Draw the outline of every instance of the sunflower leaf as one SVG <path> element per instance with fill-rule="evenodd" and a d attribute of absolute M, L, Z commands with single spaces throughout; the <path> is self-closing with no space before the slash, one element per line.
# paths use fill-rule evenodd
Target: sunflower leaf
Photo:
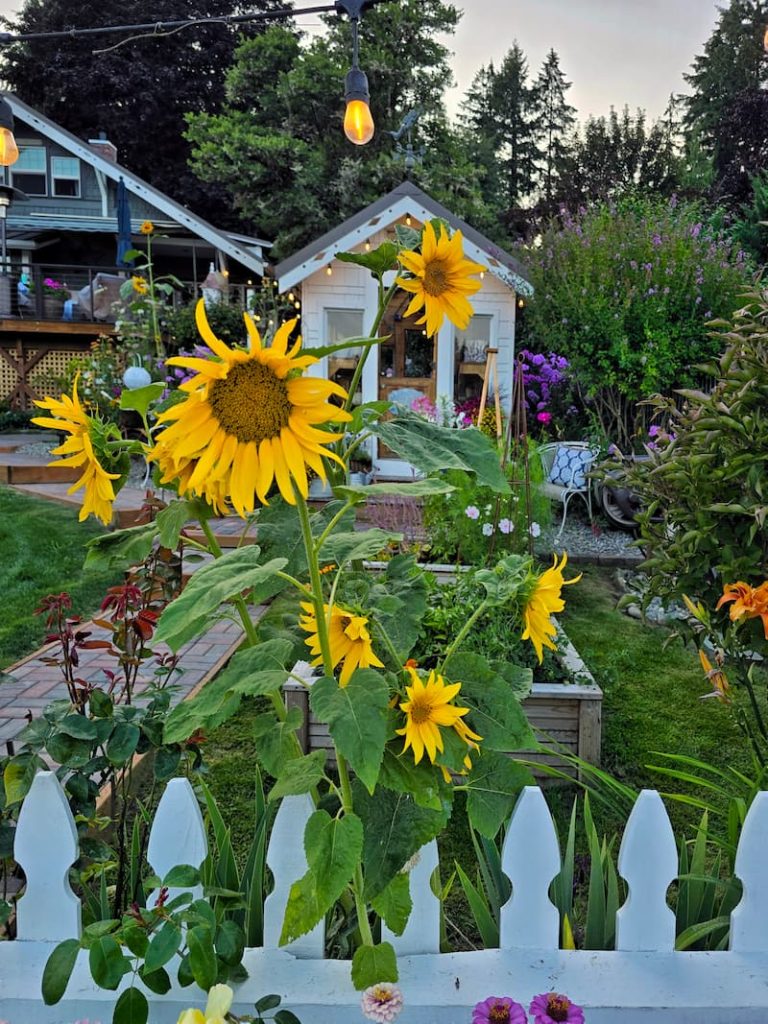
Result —
<path fill-rule="evenodd" d="M 331 534 L 324 543 L 322 547 L 323 559 L 335 563 L 340 567 L 350 561 L 370 559 L 374 558 L 387 548 L 390 543 L 399 543 L 402 539 L 402 534 L 389 533 L 377 528 L 365 531 L 343 532 Z"/>
<path fill-rule="evenodd" d="M 502 825 L 508 820 L 519 792 L 523 787 L 534 783 L 530 771 L 503 754 L 488 750 L 473 759 L 473 768 L 464 782 L 467 789 L 467 811 L 470 822 L 477 831 L 490 839 L 494 839 Z"/>
<path fill-rule="evenodd" d="M 166 384 L 162 382 L 157 382 L 135 389 L 124 388 L 121 393 L 119 406 L 122 411 L 135 411 L 145 416 L 151 404 L 158 399 L 166 389 Z"/>
<path fill-rule="evenodd" d="M 352 963 L 352 981 L 355 987 L 359 991 L 381 982 L 396 982 L 398 978 L 397 964 L 394 949 L 390 943 L 382 943 L 375 946 L 364 945 L 358 948 L 355 952 Z"/>
<path fill-rule="evenodd" d="M 370 271 L 375 277 L 380 277 L 385 273 L 397 268 L 397 258 L 400 246 L 393 242 L 388 241 L 381 244 L 375 249 L 369 252 L 358 253 L 348 252 L 337 253 L 335 258 L 340 261 L 359 265 Z"/>
<path fill-rule="evenodd" d="M 334 488 L 334 493 L 345 498 L 354 498 L 358 496 L 362 498 L 386 495 L 409 497 L 423 497 L 450 493 L 456 489 L 453 485 L 444 480 L 431 477 L 410 482 L 388 482 L 366 485 L 342 485 Z"/>
<path fill-rule="evenodd" d="M 346 687 L 341 688 L 334 678 L 325 677 L 314 683 L 310 692 L 311 711 L 322 721 L 328 723 L 331 735 L 340 753 L 347 759 L 361 781 L 372 793 L 376 784 L 381 766 L 386 738 L 386 713 L 389 696 L 389 689 L 383 675 L 371 669 L 358 669 L 352 675 Z"/>
<path fill-rule="evenodd" d="M 443 673 L 446 679 L 463 683 L 457 699 L 459 705 L 469 707 L 471 712 L 467 720 L 470 727 L 482 737 L 481 750 L 494 750 L 507 753 L 533 748 L 537 743 L 516 693 L 525 685 L 525 676 L 531 676 L 531 669 L 521 669 L 514 684 L 495 671 L 485 658 L 477 654 L 458 652 L 446 661 Z"/>
<path fill-rule="evenodd" d="M 390 930 L 396 935 L 402 935 L 408 922 L 413 905 L 410 893 L 410 877 L 408 873 L 399 873 L 389 884 L 372 902 L 373 909 L 382 919 Z"/>
<path fill-rule="evenodd" d="M 280 776 L 271 790 L 268 799 L 272 801 L 290 795 L 299 795 L 308 792 L 323 779 L 327 752 L 324 748 L 305 756 L 292 759 L 286 762 L 281 769 Z"/>
<path fill-rule="evenodd" d="M 500 464 L 497 450 L 488 438 L 474 427 L 460 430 L 440 426 L 412 414 L 405 413 L 392 419 L 371 425 L 369 429 L 400 457 L 424 473 L 440 472 L 446 469 L 459 469 L 475 474 L 479 484 L 487 486 L 497 493 L 509 493 L 510 488 Z"/>

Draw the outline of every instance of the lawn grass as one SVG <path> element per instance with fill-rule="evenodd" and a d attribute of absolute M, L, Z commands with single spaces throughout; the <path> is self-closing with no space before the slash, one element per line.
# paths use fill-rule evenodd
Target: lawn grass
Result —
<path fill-rule="evenodd" d="M 77 510 L 46 500 L 32 497 L 0 486 L 0 582 L 2 589 L 2 614 L 0 618 L 0 668 L 6 667 L 38 648 L 45 634 L 43 620 L 32 613 L 42 598 L 51 593 L 70 592 L 74 612 L 86 618 L 97 609 L 107 587 L 115 582 L 115 572 L 83 570 L 87 541 L 105 531 L 91 520 L 79 524 Z"/>

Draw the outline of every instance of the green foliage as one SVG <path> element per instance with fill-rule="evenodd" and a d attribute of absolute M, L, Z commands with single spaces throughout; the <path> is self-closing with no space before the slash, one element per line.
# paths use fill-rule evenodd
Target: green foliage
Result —
<path fill-rule="evenodd" d="M 646 503 L 639 520 L 641 537 L 647 556 L 644 565 L 649 581 L 649 594 L 680 600 L 684 594 L 713 610 L 725 583 L 741 580 L 759 585 L 766 578 L 768 566 L 768 537 L 763 525 L 768 507 L 764 458 L 768 448 L 768 420 L 765 413 L 768 394 L 768 304 L 762 291 L 753 291 L 731 329 L 717 336 L 716 344 L 725 350 L 718 362 L 705 367 L 714 384 L 711 391 L 685 390 L 686 405 L 680 413 L 667 402 L 657 402 L 657 409 L 667 417 L 675 441 L 650 453 L 648 462 L 632 466 L 628 482 Z"/>
<path fill-rule="evenodd" d="M 715 228 L 707 225 L 699 206 L 634 199 L 615 206 L 599 205 L 561 223 L 553 222 L 543 233 L 541 245 L 530 251 L 529 269 L 536 292 L 528 307 L 532 346 L 543 351 L 554 350 L 568 358 L 583 395 L 588 398 L 603 434 L 623 447 L 629 447 L 635 428 L 635 403 L 655 392 L 667 393 L 695 382 L 691 366 L 720 353 L 722 338 L 713 338 L 706 324 L 716 317 L 730 317 L 740 306 L 747 281 L 746 270 L 728 240 Z"/>

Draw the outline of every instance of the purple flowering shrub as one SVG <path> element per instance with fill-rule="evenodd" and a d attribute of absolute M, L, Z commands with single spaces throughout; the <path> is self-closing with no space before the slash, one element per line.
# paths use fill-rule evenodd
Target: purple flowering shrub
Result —
<path fill-rule="evenodd" d="M 540 245 L 530 248 L 525 259 L 535 291 L 525 311 L 528 345 L 539 352 L 554 351 L 567 359 L 578 391 L 603 434 L 627 448 L 635 429 L 635 404 L 653 394 L 697 385 L 695 366 L 718 355 L 723 342 L 712 335 L 708 321 L 730 318 L 740 306 L 750 276 L 745 256 L 718 227 L 708 222 L 698 204 L 679 202 L 674 197 L 668 202 L 651 199 L 636 199 L 581 208 L 575 215 L 564 209 L 543 232 Z"/>
<path fill-rule="evenodd" d="M 569 433 L 579 413 L 573 402 L 568 359 L 553 352 L 546 354 L 536 353 L 524 348 L 520 353 L 522 361 L 519 365 L 523 375 L 523 385 L 529 434 L 543 439 L 554 436 L 562 437 Z"/>

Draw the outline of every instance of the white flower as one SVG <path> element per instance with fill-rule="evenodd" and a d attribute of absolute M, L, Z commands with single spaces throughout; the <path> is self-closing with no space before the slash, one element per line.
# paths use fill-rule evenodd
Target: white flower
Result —
<path fill-rule="evenodd" d="M 465 510 L 465 515 L 472 520 L 477 520 L 480 515 L 480 511 L 475 505 L 469 505 Z"/>
<path fill-rule="evenodd" d="M 381 1024 L 391 1024 L 403 1009 L 403 999 L 401 991 L 395 986 L 388 983 L 380 983 L 366 989 L 363 993 L 361 1000 L 362 1013 L 365 1017 Z"/>
<path fill-rule="evenodd" d="M 529 528 L 530 535 L 534 538 L 538 538 L 541 534 L 541 529 L 540 525 L 536 522 L 532 522 Z"/>
<path fill-rule="evenodd" d="M 482 527 L 482 532 L 484 536 L 489 537 L 494 533 L 494 526 L 490 523 L 485 523 Z"/>
<path fill-rule="evenodd" d="M 506 535 L 510 533 L 514 530 L 514 525 L 511 520 L 504 518 L 499 521 L 498 527 L 501 533 Z"/>

